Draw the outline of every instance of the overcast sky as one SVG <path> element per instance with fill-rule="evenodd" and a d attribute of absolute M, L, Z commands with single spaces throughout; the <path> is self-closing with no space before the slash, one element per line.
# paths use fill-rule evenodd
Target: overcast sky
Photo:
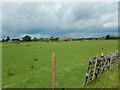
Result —
<path fill-rule="evenodd" d="M 107 35 L 118 35 L 118 4 L 117 2 L 113 3 L 104 2 L 93 2 L 87 3 L 89 2 L 64 3 L 66 2 L 60 3 L 62 2 L 56 3 L 47 3 L 27 2 L 5 2 L 7 3 L 4 2 L 2 6 L 2 37 L 5 38 L 8 36 L 11 38 L 21 38 L 26 35 L 29 35 L 33 37 L 48 37 L 52 36 L 57 37 L 72 37 L 76 38 L 81 37 L 99 37 Z"/>

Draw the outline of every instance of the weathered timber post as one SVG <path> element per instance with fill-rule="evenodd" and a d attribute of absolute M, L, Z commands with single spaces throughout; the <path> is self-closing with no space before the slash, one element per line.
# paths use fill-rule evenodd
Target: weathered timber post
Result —
<path fill-rule="evenodd" d="M 93 60 L 89 59 L 86 71 L 85 81 L 84 79 L 83 87 L 90 82 L 90 73 L 91 69 L 92 61 Z"/>
<path fill-rule="evenodd" d="M 99 56 L 96 56 L 94 67 L 92 80 L 94 80 L 95 76 L 96 69 L 97 65 L 97 59 L 98 61 L 97 57 Z"/>
<path fill-rule="evenodd" d="M 112 52 L 110 55 L 110 70 L 112 67 L 112 58 L 113 60 L 112 56 Z"/>
<path fill-rule="evenodd" d="M 105 55 L 102 53 L 98 58 L 98 56 L 95 58 L 93 58 L 90 60 L 89 61 L 87 69 L 85 78 L 84 82 L 83 87 L 89 83 L 93 80 L 101 76 L 102 72 L 105 72 L 103 71 L 108 69 L 106 68 L 111 68 L 118 63 L 118 60 L 120 60 L 119 58 L 119 54 L 120 54 L 117 50 L 117 52 L 111 53 L 107 55 Z"/>
<path fill-rule="evenodd" d="M 54 52 L 52 55 L 52 90 L 55 90 L 56 86 L 56 56 Z"/>

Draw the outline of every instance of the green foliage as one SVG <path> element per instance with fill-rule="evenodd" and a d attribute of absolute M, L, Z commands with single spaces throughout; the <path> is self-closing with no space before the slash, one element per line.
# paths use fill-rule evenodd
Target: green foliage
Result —
<path fill-rule="evenodd" d="M 108 35 L 104 37 L 106 38 L 104 39 L 110 39 L 110 35 Z"/>
<path fill-rule="evenodd" d="M 52 41 L 58 41 L 59 37 L 54 38 L 52 35 L 49 40 Z"/>
<path fill-rule="evenodd" d="M 44 38 L 40 38 L 39 41 L 44 41 Z"/>
<path fill-rule="evenodd" d="M 40 38 L 39 41 L 44 42 L 48 42 L 50 40 L 47 38 Z"/>
<path fill-rule="evenodd" d="M 83 87 L 87 66 L 88 60 L 90 58 L 102 53 L 106 54 L 110 52 L 114 51 L 118 49 L 118 44 L 117 40 L 99 40 L 101 41 L 93 40 L 89 41 L 85 41 L 61 42 L 54 42 L 50 43 L 44 42 L 23 42 L 18 46 L 14 43 L 3 43 L 2 46 L 2 68 L 3 88 L 51 88 L 52 86 L 51 82 L 52 74 L 51 75 L 52 68 L 51 64 L 52 64 L 51 56 L 54 51 L 56 54 L 57 61 L 56 62 L 56 70 L 57 88 L 79 88 Z M 88 87 L 100 88 L 105 87 L 110 87 L 115 86 L 113 87 L 117 87 L 117 82 L 114 81 L 118 78 L 115 74 L 114 77 L 116 78 L 112 79 L 108 84 L 109 79 L 108 75 L 102 75 L 101 78 L 104 76 L 105 77 L 101 80 L 102 79 L 97 79 L 94 84 L 90 84 Z M 7 75 L 8 68 L 10 68 L 11 67 L 15 67 L 14 75 L 10 76 Z M 117 70 L 112 70 L 110 71 L 112 74 L 117 73 Z M 28 43 L 31 47 L 27 47 Z M 36 61 L 34 60 L 37 59 Z"/>
<path fill-rule="evenodd" d="M 6 42 L 10 41 L 10 39 L 11 38 L 7 37 Z"/>
<path fill-rule="evenodd" d="M 114 36 L 106 35 L 105 38 L 106 40 L 111 39 L 120 39 L 120 36 Z"/>
<path fill-rule="evenodd" d="M 38 38 L 34 37 L 36 38 L 33 38 L 33 41 L 38 41 Z"/>
<path fill-rule="evenodd" d="M 24 42 L 25 41 L 31 41 L 31 37 L 27 35 L 22 38 Z"/>
<path fill-rule="evenodd" d="M 5 42 L 5 39 L 2 39 L 2 42 Z"/>

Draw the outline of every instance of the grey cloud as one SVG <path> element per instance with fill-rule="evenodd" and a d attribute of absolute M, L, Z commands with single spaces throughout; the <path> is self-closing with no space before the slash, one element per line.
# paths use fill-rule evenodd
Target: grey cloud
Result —
<path fill-rule="evenodd" d="M 106 33 L 106 32 L 111 34 L 111 33 L 111 32 L 116 31 L 112 34 L 115 34 L 117 33 L 117 27 L 112 26 L 110 27 L 108 26 L 113 24 L 111 23 L 116 23 L 117 19 L 117 3 L 107 4 L 109 3 L 3 3 L 3 8 L 2 12 L 3 16 L 2 20 L 3 28 L 2 27 L 3 33 L 3 38 L 7 36 L 14 37 L 17 35 L 20 36 L 26 34 L 30 34 L 34 36 L 37 35 L 41 34 L 41 36 L 63 36 L 63 37 L 67 35 L 68 36 L 79 36 L 79 37 L 84 35 L 88 37 L 91 32 L 92 34 L 90 35 L 99 35 L 99 33 Z M 104 28 L 105 24 L 108 27 Z M 90 33 L 88 34 L 84 34 L 86 33 Z"/>

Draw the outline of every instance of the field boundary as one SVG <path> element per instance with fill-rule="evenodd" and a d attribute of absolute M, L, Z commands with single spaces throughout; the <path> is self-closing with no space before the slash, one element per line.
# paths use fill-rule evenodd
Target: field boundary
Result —
<path fill-rule="evenodd" d="M 99 56 L 93 57 L 95 58 L 90 58 L 88 62 L 88 65 L 85 78 L 84 85 L 86 85 L 95 79 L 96 79 L 101 76 L 103 72 L 110 69 L 114 66 L 118 64 L 119 56 L 119 51 L 118 50 L 115 52 L 113 52 L 109 54 L 105 55 L 103 55 L 103 53 Z"/>

